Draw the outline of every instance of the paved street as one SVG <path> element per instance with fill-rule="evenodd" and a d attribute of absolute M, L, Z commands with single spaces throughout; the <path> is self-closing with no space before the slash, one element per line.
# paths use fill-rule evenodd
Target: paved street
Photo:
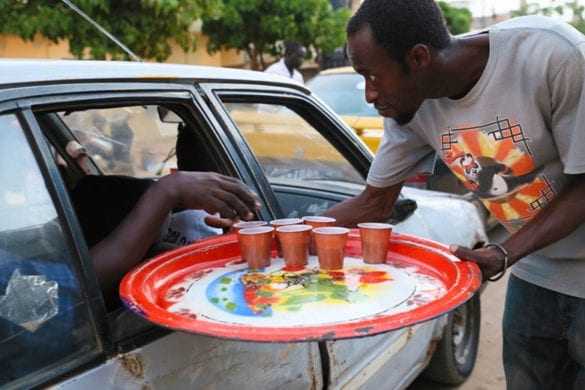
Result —
<path fill-rule="evenodd" d="M 501 325 L 508 274 L 506 277 L 497 282 L 490 283 L 484 291 L 481 298 L 482 310 L 482 319 L 478 357 L 475 368 L 470 378 L 462 385 L 458 387 L 441 386 L 435 383 L 420 378 L 407 389 L 410 390 L 505 390 L 505 381 L 501 356 L 502 347 L 501 332 Z M 500 242 L 505 236 L 505 231 L 501 228 L 497 228 L 490 235 L 491 241 Z"/>

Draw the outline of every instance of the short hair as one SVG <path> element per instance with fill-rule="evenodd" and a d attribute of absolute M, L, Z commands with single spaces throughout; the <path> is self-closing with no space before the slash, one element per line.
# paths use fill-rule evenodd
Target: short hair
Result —
<path fill-rule="evenodd" d="M 348 35 L 355 34 L 366 26 L 370 27 L 376 43 L 385 49 L 391 58 L 403 64 L 407 51 L 417 44 L 422 43 L 437 49 L 442 49 L 448 46 L 450 39 L 450 35 L 445 23 L 442 12 L 434 0 L 365 0 L 348 23 L 346 31 Z"/>
<path fill-rule="evenodd" d="M 284 43 L 284 53 L 285 55 L 295 53 L 304 49 L 304 46 L 298 42 L 292 41 L 287 41 L 285 42 Z"/>

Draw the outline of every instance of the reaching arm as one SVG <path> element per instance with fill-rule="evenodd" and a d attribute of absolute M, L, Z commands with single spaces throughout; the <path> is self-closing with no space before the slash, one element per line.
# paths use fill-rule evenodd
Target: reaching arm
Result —
<path fill-rule="evenodd" d="M 585 179 L 585 175 L 574 175 L 565 189 L 549 204 L 517 232 L 513 234 L 502 244 L 509 254 L 509 265 L 513 264 L 523 257 L 545 247 L 566 237 L 585 222 Z M 496 274 L 503 268 L 503 254 L 496 248 L 491 247 L 474 250 L 453 246 L 451 250 L 456 255 L 463 258 L 476 261 L 482 270 L 485 279 Z"/>
<path fill-rule="evenodd" d="M 390 217 L 393 206 L 400 192 L 403 183 L 399 183 L 388 187 L 380 188 L 366 185 L 366 188 L 357 196 L 344 201 L 326 211 L 324 215 L 331 217 L 336 218 L 338 225 L 352 227 L 361 222 L 386 222 Z"/>
<path fill-rule="evenodd" d="M 142 260 L 150 247 L 159 236 L 161 226 L 173 208 L 203 209 L 210 213 L 219 212 L 223 217 L 249 219 L 253 218 L 255 211 L 260 207 L 256 197 L 240 182 L 233 178 L 214 173 L 180 172 L 164 177 L 149 187 L 126 218 L 105 238 L 92 247 L 90 251 L 99 281 L 106 294 L 113 292 L 123 275 Z"/>

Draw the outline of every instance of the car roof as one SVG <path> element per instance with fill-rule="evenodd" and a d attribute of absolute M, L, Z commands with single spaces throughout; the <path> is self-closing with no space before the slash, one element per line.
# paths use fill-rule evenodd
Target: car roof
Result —
<path fill-rule="evenodd" d="M 0 59 L 0 88 L 22 84 L 40 84 L 60 82 L 84 81 L 141 80 L 160 81 L 179 80 L 252 82 L 285 84 L 300 89 L 306 90 L 302 85 L 290 79 L 276 75 L 258 71 L 205 66 L 159 63 L 112 61 L 69 60 L 52 60 Z"/>
<path fill-rule="evenodd" d="M 356 73 L 352 66 L 346 66 L 344 67 L 339 67 L 327 69 L 320 72 L 319 71 L 319 75 L 343 74 L 354 74 Z"/>

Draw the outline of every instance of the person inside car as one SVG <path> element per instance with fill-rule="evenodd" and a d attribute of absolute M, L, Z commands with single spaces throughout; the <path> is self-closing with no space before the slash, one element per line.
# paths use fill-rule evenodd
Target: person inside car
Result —
<path fill-rule="evenodd" d="M 84 175 L 69 192 L 86 239 L 99 282 L 106 297 L 114 297 L 117 291 L 117 286 L 124 274 L 141 261 L 153 246 L 162 241 L 162 236 L 168 231 L 169 217 L 174 210 L 205 210 L 205 225 L 217 228 L 229 228 L 235 219 L 249 220 L 253 218 L 260 205 L 256 195 L 237 179 L 213 172 L 189 172 L 180 170 L 156 180 L 110 175 Z M 75 158 L 82 161 L 86 153 L 79 144 L 78 147 L 69 146 L 67 151 L 76 149 Z"/>
<path fill-rule="evenodd" d="M 477 262 L 485 280 L 497 280 L 514 264 L 508 286 L 503 324 L 505 373 L 508 389 L 585 388 L 585 208 L 585 132 L 582 127 L 585 120 L 585 57 L 583 47 L 585 36 L 565 22 L 539 16 L 515 18 L 492 26 L 486 31 L 461 37 L 450 37 L 437 3 L 431 0 L 365 0 L 347 25 L 348 53 L 354 69 L 365 78 L 365 97 L 385 119 L 384 138 L 369 172 L 366 189 L 359 195 L 335 206 L 326 213 L 342 224 L 351 225 L 362 220 L 379 220 L 389 213 L 406 177 L 411 176 L 425 155 L 435 150 L 466 187 L 477 195 L 510 234 L 504 242 L 477 249 L 452 246 L 451 251 L 460 258 Z"/>

